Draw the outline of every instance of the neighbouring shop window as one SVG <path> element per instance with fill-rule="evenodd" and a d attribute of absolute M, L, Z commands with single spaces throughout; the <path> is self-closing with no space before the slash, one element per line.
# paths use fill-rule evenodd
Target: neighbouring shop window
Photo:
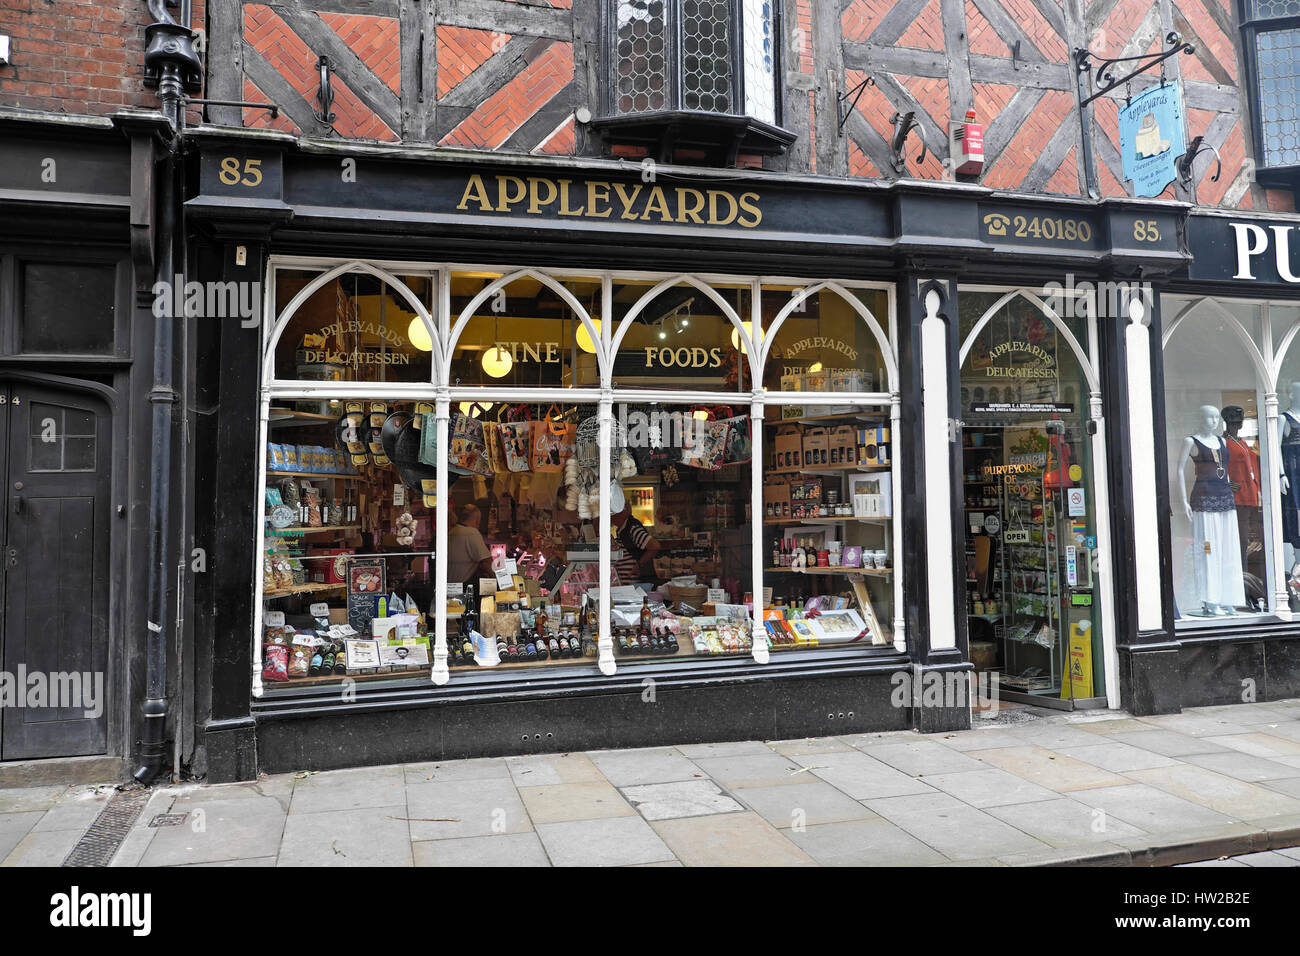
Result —
<path fill-rule="evenodd" d="M 964 557 L 967 619 L 971 658 L 977 670 L 994 676 L 1001 691 L 1066 701 L 1105 696 L 1099 581 L 1098 500 L 1090 432 L 1090 396 L 1097 382 L 1088 357 L 1090 331 L 1085 317 L 1055 312 L 1032 293 L 964 288 L 960 291 L 962 462 L 962 500 L 966 543 Z"/>
<path fill-rule="evenodd" d="M 1300 479 L 1300 455 L 1287 450 L 1300 447 L 1300 383 L 1293 404 L 1285 378 L 1278 386 L 1280 408 L 1278 448 L 1268 448 L 1265 394 L 1274 388 L 1263 371 L 1275 332 L 1261 304 L 1203 297 L 1163 296 L 1166 441 L 1169 465 L 1175 615 L 1180 626 L 1210 625 L 1273 609 L 1276 552 L 1272 530 L 1274 508 L 1280 506 L 1284 567 L 1291 568 L 1300 539 L 1300 496 L 1281 492 L 1279 479 L 1292 471 Z"/>
<path fill-rule="evenodd" d="M 27 262 L 21 264 L 22 302 L 19 350 L 28 353 L 87 354 L 101 355 L 113 352 L 115 337 L 116 294 L 116 266 L 104 264 L 73 264 Z"/>
<path fill-rule="evenodd" d="M 351 272 L 337 276 L 310 292 L 281 332 L 275 356 L 275 377 L 285 381 L 342 382 L 431 382 L 431 338 L 409 299 L 397 286 L 366 272 Z M 278 315 L 321 274 L 317 271 L 279 269 L 275 276 L 275 300 Z M 401 280 L 412 297 L 427 309 L 431 306 L 435 279 L 431 276 L 411 276 Z"/>

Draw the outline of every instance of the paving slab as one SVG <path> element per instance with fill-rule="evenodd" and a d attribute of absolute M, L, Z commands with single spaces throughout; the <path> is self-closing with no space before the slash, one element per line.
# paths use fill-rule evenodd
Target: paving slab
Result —
<path fill-rule="evenodd" d="M 872 799 L 933 792 L 934 788 L 862 752 L 855 751 L 808 755 L 792 758 L 812 773 L 856 800 Z M 808 774 L 801 774 L 787 783 L 802 783 Z"/>
<path fill-rule="evenodd" d="M 387 814 L 383 808 L 361 808 L 288 815 L 276 865 L 283 867 L 413 866 L 410 831 L 406 821 L 401 819 L 401 808 L 389 808 L 392 812 Z"/>
<path fill-rule="evenodd" d="M 534 787 L 519 787 L 518 792 L 534 825 L 558 822 L 634 815 L 636 811 L 610 783 L 576 783 Z"/>
<path fill-rule="evenodd" d="M 1130 770 L 1145 769 L 1172 765 L 1178 762 L 1175 758 L 1164 756 L 1129 744 L 1124 741 L 1125 734 L 1094 737 L 1095 743 L 1087 746 L 1062 748 L 1059 753 L 1114 773 L 1123 773 Z"/>
<path fill-rule="evenodd" d="M 816 862 L 782 832 L 754 813 L 741 813 L 658 821 L 651 825 L 676 857 L 687 866 L 723 866 L 738 867 L 761 866 L 812 866 Z"/>
<path fill-rule="evenodd" d="M 517 786 L 542 786 L 569 783 L 594 783 L 607 782 L 599 770 L 585 753 L 570 753 L 555 755 L 533 755 L 506 758 L 507 766 Z"/>
<path fill-rule="evenodd" d="M 786 757 L 765 748 L 763 753 L 739 754 L 715 757 L 692 758 L 703 773 L 728 789 L 743 787 L 780 785 L 801 782 L 805 774 L 796 774 L 802 765 L 799 761 L 828 758 L 841 755 L 833 754 L 793 757 Z"/>
<path fill-rule="evenodd" d="M 648 748 L 631 750 L 609 750 L 588 752 L 587 756 L 609 782 L 616 787 L 625 787 L 697 779 L 704 774 L 697 765 L 673 748 Z"/>
<path fill-rule="evenodd" d="M 1125 733 L 1122 740 L 1125 744 L 1168 757 L 1183 757 L 1192 754 L 1223 752 L 1229 749 L 1222 745 L 1209 740 L 1165 729 L 1153 728 L 1148 725 L 1146 730 Z"/>
<path fill-rule="evenodd" d="M 476 758 L 471 759 L 410 764 L 403 766 L 405 780 L 407 784 L 464 780 L 511 779 L 511 774 L 505 758 Z"/>
<path fill-rule="evenodd" d="M 979 750 L 1022 746 L 1026 743 L 1023 736 L 1003 727 L 995 727 L 985 729 L 962 731 L 947 734 L 929 735 L 943 745 L 960 752 L 969 753 Z"/>
<path fill-rule="evenodd" d="M 1300 813 L 1300 801 L 1253 784 L 1247 783 L 1200 767 L 1184 764 L 1178 766 L 1131 772 L 1128 777 L 1240 820 L 1257 820 L 1263 818 Z"/>
<path fill-rule="evenodd" d="M 414 866 L 426 867 L 550 867 L 550 861 L 535 831 L 519 833 L 415 842 L 412 846 Z"/>
<path fill-rule="evenodd" d="M 876 816 L 863 805 L 829 784 L 817 779 L 797 785 L 738 789 L 733 792 L 736 797 L 778 829 L 795 827 L 804 828 L 812 825 L 868 819 Z"/>
<path fill-rule="evenodd" d="M 787 757 L 820 753 L 852 751 L 851 738 L 829 737 L 827 738 L 809 738 L 767 742 L 767 746 L 777 753 Z"/>
<path fill-rule="evenodd" d="M 264 856 L 255 858 L 196 863 L 182 865 L 186 867 L 223 868 L 252 868 L 273 867 L 277 866 L 277 856 Z"/>
<path fill-rule="evenodd" d="M 766 744 L 760 741 L 741 741 L 677 746 L 676 750 L 689 759 L 751 755 L 760 755 L 772 752 Z"/>
<path fill-rule="evenodd" d="M 0 867 L 60 867 L 82 836 L 77 830 L 52 830 L 40 832 L 33 831 L 24 836 L 0 863 Z"/>
<path fill-rule="evenodd" d="M 817 863 L 824 866 L 930 866 L 947 862 L 948 858 L 894 824 L 873 815 L 869 819 L 815 825 L 785 831 L 786 836 Z"/>
<path fill-rule="evenodd" d="M 68 789 L 66 785 L 51 785 L 0 790 L 0 813 L 7 813 L 37 810 L 45 811 L 51 808 Z"/>
<path fill-rule="evenodd" d="M 908 833 L 954 861 L 972 860 L 1014 853 L 1046 850 L 1046 844 L 984 811 L 965 804 L 922 811 L 902 811 L 898 808 L 890 808 L 890 821 Z M 869 805 L 883 816 L 885 811 L 873 802 Z"/>
<path fill-rule="evenodd" d="M 142 815 L 137 821 L 136 828 L 153 829 L 154 835 L 140 861 L 141 866 L 165 866 L 262 856 L 280 844 L 287 816 L 280 802 L 270 797 L 226 798 L 206 799 L 203 793 L 186 794 L 184 804 L 179 798 L 172 803 L 171 811 L 189 814 L 181 825 L 173 827 L 147 828 L 149 820 Z"/>
<path fill-rule="evenodd" d="M 1024 744 L 1035 746 L 1051 750 L 1060 750 L 1064 748 L 1089 746 L 1096 744 L 1096 735 L 1080 727 L 1067 724 L 1058 724 L 1045 727 L 1033 727 L 1029 724 L 1020 734 Z"/>
<path fill-rule="evenodd" d="M 1087 711 L 1067 716 L 1067 721 L 1070 725 L 1097 735 L 1106 736 L 1148 730 L 1150 726 L 1125 714 L 1119 714 L 1103 716 L 1090 716 Z"/>
<path fill-rule="evenodd" d="M 1150 834 L 1225 826 L 1234 822 L 1232 817 L 1143 783 L 1131 783 L 1123 786 L 1090 789 L 1077 792 L 1074 797 L 1091 808 L 1104 810 L 1107 815 L 1134 826 Z M 1142 771 L 1141 773 L 1154 773 L 1158 771 Z"/>
<path fill-rule="evenodd" d="M 513 781 L 496 779 L 482 780 L 457 780 L 406 785 L 405 815 L 408 819 L 411 839 L 416 841 L 434 839 L 467 837 L 528 831 L 533 827 Z"/>
<path fill-rule="evenodd" d="M 910 776 L 922 777 L 945 773 L 984 769 L 986 765 L 970 756 L 934 741 L 920 739 L 910 741 L 864 746 L 860 748 L 862 752 Z"/>
<path fill-rule="evenodd" d="M 293 789 L 290 814 L 400 806 L 405 806 L 405 773 L 401 766 L 361 768 L 326 772 L 297 780 Z"/>
<path fill-rule="evenodd" d="M 1027 780 L 1020 776 L 994 767 L 986 767 L 980 770 L 930 776 L 925 778 L 927 783 L 971 806 L 980 808 L 1054 799 L 1058 794 L 1054 791 Z"/>
<path fill-rule="evenodd" d="M 1256 782 L 1278 780 L 1289 778 L 1300 778 L 1300 769 L 1265 758 L 1241 752 L 1192 755 L 1183 758 L 1184 762 L 1247 782 Z"/>
<path fill-rule="evenodd" d="M 1103 786 L 1117 786 L 1127 782 L 1125 778 L 1096 766 L 1059 754 L 1040 746 L 1025 746 L 1013 748 L 983 750 L 978 753 L 980 760 L 1053 791 L 1064 792 Z"/>
<path fill-rule="evenodd" d="M 1300 859 L 1296 859 L 1274 851 L 1266 851 L 1244 855 L 1234 858 L 1239 862 L 1247 866 L 1260 867 L 1300 867 Z"/>
<path fill-rule="evenodd" d="M 675 859 L 673 853 L 651 826 L 639 816 L 542 824 L 537 827 L 537 834 L 554 866 L 625 866 L 643 863 L 670 862 Z"/>
<path fill-rule="evenodd" d="M 1239 734 L 1247 732 L 1246 726 L 1225 718 L 1201 714 L 1193 710 L 1178 714 L 1149 716 L 1138 718 L 1158 729 L 1171 730 L 1185 735 L 1197 737 L 1219 736 Z"/>
<path fill-rule="evenodd" d="M 711 780 L 704 779 L 644 785 L 623 788 L 623 797 L 648 821 L 744 811 L 744 807 L 734 799 L 726 794 Z"/>
<path fill-rule="evenodd" d="M 989 814 L 1053 847 L 1067 847 L 1108 842 L 1121 837 L 1138 837 L 1144 833 L 1139 828 L 1099 813 L 1095 809 L 1070 797 L 1058 797 L 1051 800 L 988 808 Z"/>
<path fill-rule="evenodd" d="M 1211 736 L 1205 739 L 1239 752 L 1259 757 L 1290 756 L 1300 755 L 1300 742 L 1271 734 L 1265 730 L 1235 735 Z"/>
<path fill-rule="evenodd" d="M 0 813 L 0 860 L 4 859 L 33 829 L 46 813 L 42 809 L 25 811 Z"/>

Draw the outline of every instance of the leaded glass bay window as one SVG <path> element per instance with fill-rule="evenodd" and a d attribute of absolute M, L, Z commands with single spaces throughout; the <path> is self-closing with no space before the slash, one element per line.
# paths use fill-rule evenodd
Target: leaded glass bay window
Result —
<path fill-rule="evenodd" d="M 1300 166 L 1300 0 L 1242 0 L 1242 48 L 1245 55 L 1249 95 L 1254 116 L 1253 128 L 1260 183 L 1264 185 L 1293 186 Z"/>
<path fill-rule="evenodd" d="M 795 137 L 779 127 L 778 50 L 778 0 L 609 0 L 605 3 L 608 84 L 602 116 L 594 122 L 608 142 L 638 142 L 668 159 L 684 147 L 692 158 L 710 158 L 709 147 L 722 147 L 718 161 L 734 161 L 737 151 L 781 152 Z"/>

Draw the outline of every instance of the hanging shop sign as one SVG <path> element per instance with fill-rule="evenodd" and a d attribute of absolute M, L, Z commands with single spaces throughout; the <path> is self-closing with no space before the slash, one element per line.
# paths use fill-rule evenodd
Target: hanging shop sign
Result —
<path fill-rule="evenodd" d="M 1119 110 L 1118 121 L 1123 173 L 1125 178 L 1133 182 L 1134 194 L 1141 197 L 1159 196 L 1176 178 L 1176 162 L 1185 150 L 1181 87 L 1178 80 L 1144 91 Z"/>

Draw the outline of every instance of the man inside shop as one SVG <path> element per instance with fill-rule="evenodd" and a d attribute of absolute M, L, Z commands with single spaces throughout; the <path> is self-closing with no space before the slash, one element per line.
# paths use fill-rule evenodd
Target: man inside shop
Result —
<path fill-rule="evenodd" d="M 619 544 L 626 556 L 616 564 L 620 579 L 624 583 L 635 581 L 655 581 L 654 556 L 660 549 L 660 543 L 653 538 L 641 522 L 631 514 L 630 506 L 626 505 L 621 511 L 611 516 L 611 522 Z"/>
<path fill-rule="evenodd" d="M 493 576 L 489 549 L 479 529 L 481 521 L 481 512 L 473 503 L 462 505 L 458 511 L 449 508 L 448 549 L 448 581 L 452 583 L 476 583 L 479 578 Z"/>

